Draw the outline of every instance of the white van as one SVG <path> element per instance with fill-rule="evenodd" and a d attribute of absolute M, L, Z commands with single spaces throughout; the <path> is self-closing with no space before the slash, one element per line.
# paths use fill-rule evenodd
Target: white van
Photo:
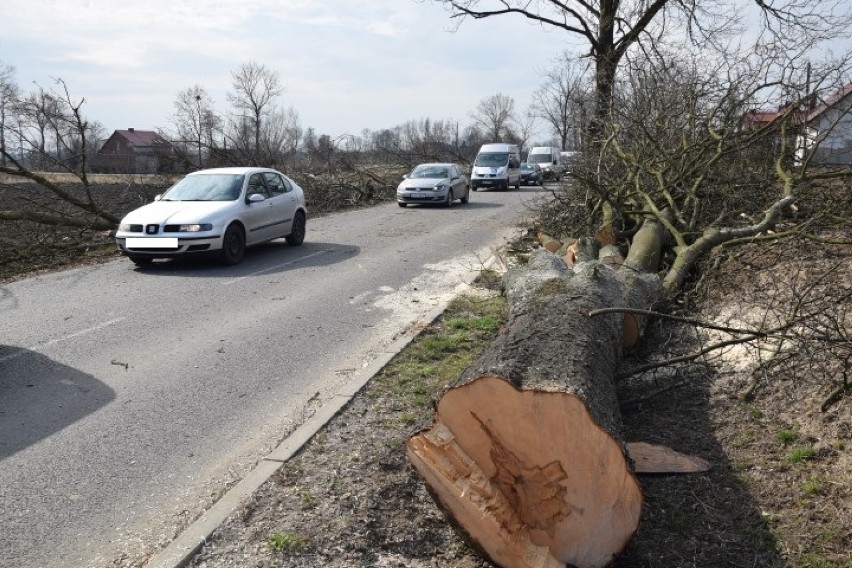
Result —
<path fill-rule="evenodd" d="M 538 164 L 542 169 L 544 179 L 560 180 L 564 171 L 560 149 L 556 147 L 533 147 L 530 151 L 527 157 L 527 163 Z"/>
<path fill-rule="evenodd" d="M 520 151 L 516 144 L 493 143 L 483 145 L 475 159 L 470 178 L 471 187 L 475 192 L 480 188 L 494 188 L 507 190 L 512 184 L 517 190 L 520 186 Z"/>

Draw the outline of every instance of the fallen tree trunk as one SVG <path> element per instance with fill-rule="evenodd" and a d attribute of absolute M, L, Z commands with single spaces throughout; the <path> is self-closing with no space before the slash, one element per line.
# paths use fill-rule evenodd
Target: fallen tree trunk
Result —
<path fill-rule="evenodd" d="M 598 261 L 582 262 L 571 270 L 560 257 L 541 249 L 531 255 L 528 264 L 508 272 L 504 283 L 510 311 L 506 326 L 475 366 L 438 400 L 434 426 L 408 439 L 407 455 L 432 494 L 467 537 L 495 563 L 506 568 L 583 567 L 607 566 L 623 550 L 638 527 L 643 498 L 621 436 L 621 419 L 612 378 L 621 360 L 624 322 L 621 313 L 591 318 L 589 312 L 605 307 L 627 307 L 628 300 L 648 303 L 661 286 L 655 275 L 619 272 Z"/>

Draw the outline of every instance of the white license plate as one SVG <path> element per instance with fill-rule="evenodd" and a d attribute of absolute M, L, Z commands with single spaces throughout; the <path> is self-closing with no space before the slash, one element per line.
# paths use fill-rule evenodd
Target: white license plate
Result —
<path fill-rule="evenodd" d="M 130 249 L 139 248 L 178 248 L 178 239 L 174 237 L 172 238 L 127 238 L 126 241 L 125 246 Z"/>

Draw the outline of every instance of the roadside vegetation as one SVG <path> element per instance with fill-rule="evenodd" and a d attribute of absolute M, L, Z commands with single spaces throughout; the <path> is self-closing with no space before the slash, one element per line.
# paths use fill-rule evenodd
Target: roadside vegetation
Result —
<path fill-rule="evenodd" d="M 818 409 L 819 379 L 806 373 L 773 375 L 764 396 L 746 401 L 737 395 L 752 377 L 733 360 L 723 363 L 717 358 L 661 369 L 649 376 L 626 379 L 618 387 L 627 440 L 661 443 L 712 462 L 710 472 L 680 476 L 640 476 L 646 500 L 640 529 L 613 567 L 622 568 L 645 566 L 748 566 L 806 568 L 851 568 L 847 542 L 852 535 L 852 481 L 848 451 L 852 440 L 852 409 L 849 404 L 835 406 L 825 414 Z M 453 301 L 444 314 L 389 363 L 373 381 L 239 510 L 216 531 L 189 565 L 200 568 L 246 565 L 294 568 L 372 566 L 483 568 L 492 566 L 454 530 L 405 459 L 404 442 L 432 421 L 434 400 L 475 360 L 504 323 L 506 303 L 500 292 L 499 274 L 485 272 L 471 292 Z M 703 338 L 681 323 L 660 320 L 649 329 L 647 342 L 627 359 L 626 365 L 640 365 L 699 348 Z M 695 305 L 695 315 L 711 318 L 718 301 Z M 531 238 L 514 246 L 520 256 L 536 245 Z M 721 284 L 711 279 L 702 284 L 708 292 Z"/>

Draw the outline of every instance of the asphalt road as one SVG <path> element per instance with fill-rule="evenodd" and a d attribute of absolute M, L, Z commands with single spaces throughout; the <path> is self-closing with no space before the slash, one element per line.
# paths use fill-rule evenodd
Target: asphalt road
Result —
<path fill-rule="evenodd" d="M 18 568 L 97 567 L 127 564 L 164 545 L 297 426 L 310 407 L 341 389 L 397 336 L 451 296 L 458 283 L 471 280 L 493 249 L 518 234 L 529 203 L 543 195 L 537 187 L 517 191 L 472 193 L 470 203 L 449 209 L 387 205 L 309 220 L 306 244 L 297 248 L 278 241 L 248 251 L 243 263 L 232 268 L 194 261 L 158 263 L 150 269 L 137 269 L 124 258 L 105 264 L 39 276 L 0 286 L 0 565 Z"/>

